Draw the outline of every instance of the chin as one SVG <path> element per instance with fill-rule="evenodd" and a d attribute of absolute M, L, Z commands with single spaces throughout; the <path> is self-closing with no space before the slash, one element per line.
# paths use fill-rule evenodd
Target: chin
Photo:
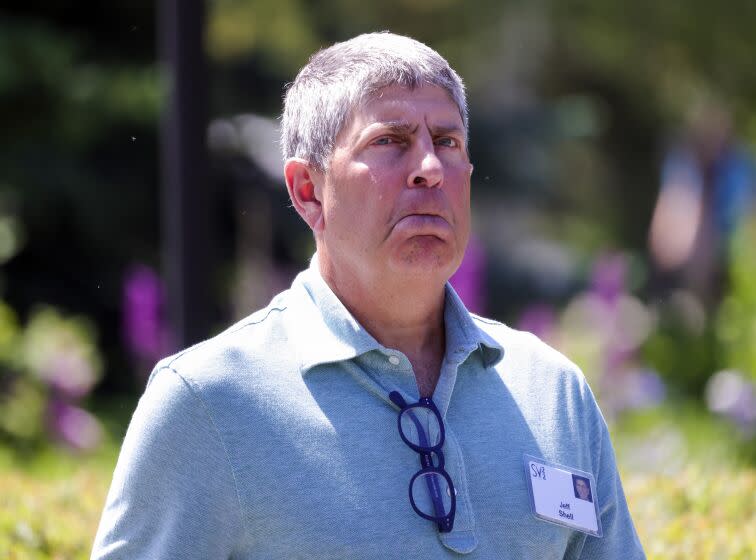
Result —
<path fill-rule="evenodd" d="M 392 267 L 399 273 L 421 277 L 429 281 L 436 277 L 441 282 L 447 281 L 460 265 L 463 256 L 452 250 L 447 244 L 437 240 L 425 240 L 413 243 L 399 251 L 392 260 Z"/>

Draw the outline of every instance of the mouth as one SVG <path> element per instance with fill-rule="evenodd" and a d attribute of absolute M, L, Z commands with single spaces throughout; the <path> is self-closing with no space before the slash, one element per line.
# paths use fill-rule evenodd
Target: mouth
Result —
<path fill-rule="evenodd" d="M 414 213 L 403 216 L 394 226 L 394 231 L 409 236 L 419 236 L 424 235 L 437 237 L 440 239 L 444 239 L 450 236 L 452 228 L 450 224 L 445 218 L 438 214 L 422 213 Z"/>

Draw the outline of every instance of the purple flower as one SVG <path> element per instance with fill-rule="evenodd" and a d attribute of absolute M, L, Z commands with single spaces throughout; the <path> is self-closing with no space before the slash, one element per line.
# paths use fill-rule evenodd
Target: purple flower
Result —
<path fill-rule="evenodd" d="M 629 373 L 628 377 L 628 381 L 626 385 L 625 404 L 626 408 L 635 409 L 645 408 L 657 405 L 664 401 L 666 394 L 666 387 L 657 373 L 651 370 L 636 370 Z"/>
<path fill-rule="evenodd" d="M 97 376 L 90 361 L 80 352 L 72 349 L 68 351 L 61 351 L 52 356 L 47 366 L 47 372 L 44 373 L 43 377 L 55 392 L 70 400 L 78 400 L 89 393 L 97 381 Z"/>
<path fill-rule="evenodd" d="M 605 373 L 600 382 L 600 398 L 602 410 L 610 419 L 627 410 L 634 410 L 650 408 L 661 404 L 666 397 L 666 386 L 656 372 L 648 369 L 630 367 Z"/>
<path fill-rule="evenodd" d="M 82 409 L 71 405 L 60 399 L 52 398 L 49 404 L 48 417 L 50 429 L 62 443 L 76 450 L 91 450 L 98 446 L 102 439 L 102 429 L 95 417 Z"/>
<path fill-rule="evenodd" d="M 479 314 L 484 313 L 486 304 L 485 295 L 486 254 L 482 244 L 474 234 L 470 239 L 460 266 L 451 278 L 450 282 L 465 305 L 471 311 Z"/>
<path fill-rule="evenodd" d="M 529 307 L 523 312 L 517 324 L 518 330 L 528 331 L 542 339 L 549 340 L 552 336 L 556 323 L 556 315 L 554 311 L 551 307 L 544 304 L 537 304 Z"/>
<path fill-rule="evenodd" d="M 608 303 L 613 303 L 625 292 L 625 280 L 627 273 L 627 265 L 625 257 L 620 254 L 609 254 L 601 257 L 595 262 L 592 274 L 591 283 L 592 291 Z"/>
<path fill-rule="evenodd" d="M 737 425 L 747 435 L 753 435 L 756 431 L 756 385 L 746 378 L 741 372 L 733 370 L 723 370 L 713 375 L 708 381 L 705 392 L 707 405 L 711 411 L 727 417 Z"/>
<path fill-rule="evenodd" d="M 164 352 L 166 345 L 166 331 L 161 315 L 163 300 L 160 278 L 152 269 L 144 265 L 138 265 L 131 268 L 125 276 L 123 294 L 123 329 L 125 342 L 129 350 L 137 357 L 151 362 L 157 360 Z"/>
<path fill-rule="evenodd" d="M 64 318 L 53 308 L 44 308 L 35 312 L 30 319 L 23 338 L 23 353 L 24 365 L 29 368 L 30 373 L 50 387 L 54 393 L 71 400 L 77 400 L 88 394 L 99 379 L 101 367 L 101 360 L 93 340 L 93 334 L 81 318 Z"/>

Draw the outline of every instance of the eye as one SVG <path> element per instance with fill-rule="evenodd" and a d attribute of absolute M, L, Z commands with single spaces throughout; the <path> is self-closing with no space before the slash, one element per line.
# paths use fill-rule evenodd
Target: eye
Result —
<path fill-rule="evenodd" d="M 376 139 L 373 143 L 375 145 L 388 145 L 397 143 L 395 139 L 391 137 L 387 136 L 383 136 Z"/>
<path fill-rule="evenodd" d="M 459 146 L 459 142 L 455 138 L 449 137 L 440 137 L 435 140 L 435 144 L 446 147 L 455 148 Z"/>

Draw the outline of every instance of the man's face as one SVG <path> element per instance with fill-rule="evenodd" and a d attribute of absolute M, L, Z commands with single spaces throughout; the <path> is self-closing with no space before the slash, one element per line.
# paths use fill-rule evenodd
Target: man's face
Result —
<path fill-rule="evenodd" d="M 585 481 L 581 480 L 582 479 L 577 479 L 575 483 L 576 489 L 579 497 L 584 500 L 587 500 L 589 496 L 589 490 L 588 486 Z"/>
<path fill-rule="evenodd" d="M 333 266 L 358 277 L 368 274 L 373 279 L 387 275 L 423 275 L 428 281 L 433 277 L 445 280 L 459 267 L 469 236 L 470 218 L 470 177 L 472 169 L 467 153 L 465 132 L 458 108 L 442 87 L 426 86 L 412 90 L 396 86 L 386 88 L 355 112 L 337 139 L 329 167 L 322 178 L 322 229 L 316 232 L 320 244 Z"/>

